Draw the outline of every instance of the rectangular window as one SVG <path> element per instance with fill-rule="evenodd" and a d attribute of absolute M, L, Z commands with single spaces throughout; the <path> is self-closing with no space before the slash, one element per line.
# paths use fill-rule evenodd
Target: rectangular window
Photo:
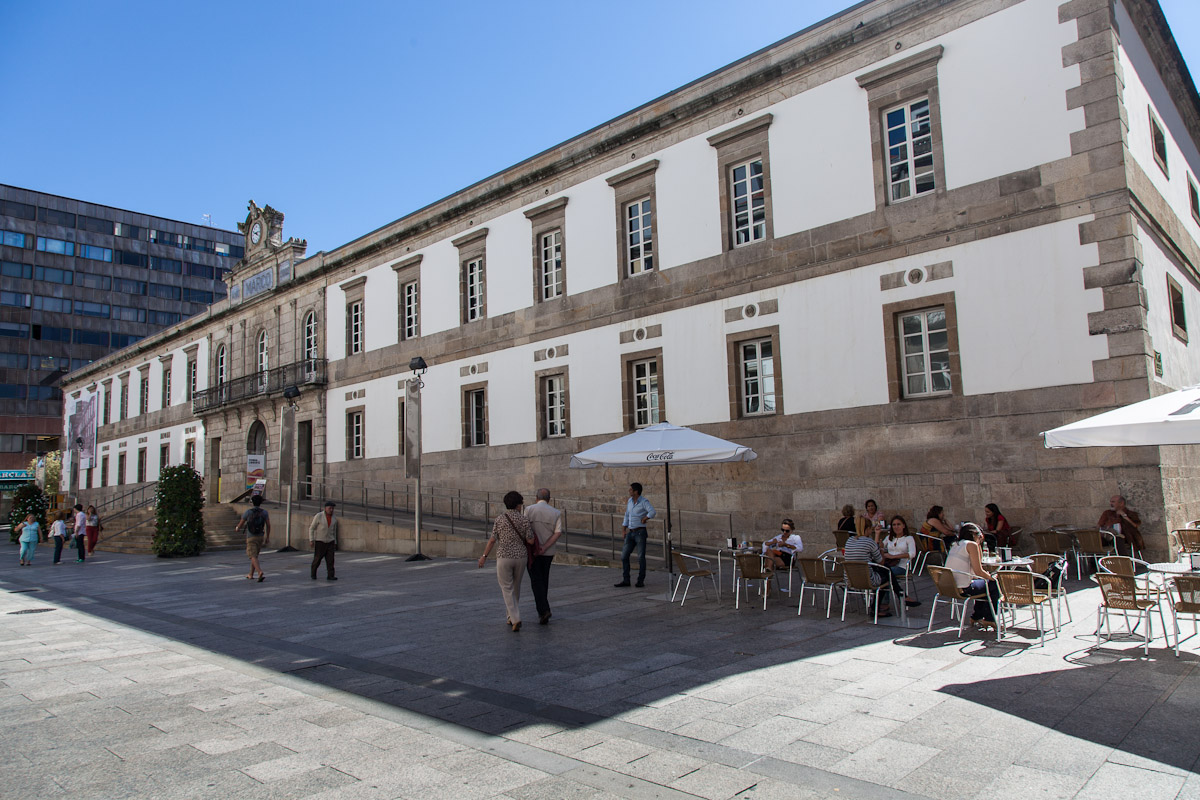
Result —
<path fill-rule="evenodd" d="M 21 219 L 32 221 L 36 220 L 36 206 L 25 204 L 10 200 L 0 200 L 0 215 L 14 217 Z"/>
<path fill-rule="evenodd" d="M 163 369 L 161 408 L 168 408 L 171 404 L 171 384 L 172 370 L 168 368 Z"/>
<path fill-rule="evenodd" d="M 169 453 L 170 453 L 170 444 L 160 444 L 159 465 L 160 471 L 170 465 Z"/>
<path fill-rule="evenodd" d="M 110 249 L 91 245 L 81 244 L 79 247 L 79 257 L 86 259 L 101 261 L 111 263 L 113 259 L 113 251 Z"/>
<path fill-rule="evenodd" d="M 634 428 L 642 428 L 660 422 L 660 409 L 658 363 L 656 358 L 633 361 L 630 366 L 633 404 Z"/>
<path fill-rule="evenodd" d="M 417 281 L 411 281 L 404 284 L 402 288 L 404 315 L 403 329 L 404 339 L 413 339 L 419 337 L 419 287 Z"/>
<path fill-rule="evenodd" d="M 545 411 L 545 418 L 544 437 L 549 438 L 567 436 L 567 401 L 565 376 L 560 374 L 548 376 L 543 379 L 543 403 Z"/>
<path fill-rule="evenodd" d="M 349 304 L 347 309 L 348 325 L 347 353 L 356 354 L 363 352 L 363 301 L 357 301 Z"/>
<path fill-rule="evenodd" d="M 0 353 L 0 368 L 13 369 L 28 369 L 28 355 L 19 353 Z"/>
<path fill-rule="evenodd" d="M 150 229 L 149 234 L 149 242 L 178 247 L 182 247 L 183 243 L 183 237 L 177 234 L 173 234 L 154 229 Z"/>
<path fill-rule="evenodd" d="M 99 483 L 100 487 L 106 487 L 108 484 L 109 462 L 109 456 L 105 455 L 100 458 L 101 465 L 100 468 L 100 478 Z"/>
<path fill-rule="evenodd" d="M 155 256 L 150 256 L 149 261 L 149 269 L 156 271 L 160 271 L 175 274 L 182 274 L 183 270 L 183 262 L 179 260 L 159 257 Z"/>
<path fill-rule="evenodd" d="M 79 215 L 77 219 L 77 228 L 95 233 L 110 234 L 113 232 L 113 222 L 100 218 Z"/>
<path fill-rule="evenodd" d="M 136 482 L 143 483 L 147 481 L 147 450 L 144 448 L 139 448 L 137 456 L 137 467 Z"/>
<path fill-rule="evenodd" d="M 33 325 L 33 336 L 34 340 L 68 342 L 73 342 L 72 329 L 39 325 Z M 102 332 L 96 332 L 96 339 L 86 338 L 80 335 L 88 332 L 84 331 L 75 331 L 74 343 L 89 344 L 101 343 L 107 347 L 107 335 Z"/>
<path fill-rule="evenodd" d="M 468 390 L 464 392 L 465 427 L 466 431 L 465 442 L 468 447 L 487 446 L 487 439 L 486 390 L 482 388 Z"/>
<path fill-rule="evenodd" d="M 134 295 L 146 296 L 147 286 L 146 282 L 126 279 L 117 277 L 113 279 L 113 288 L 115 291 Z"/>
<path fill-rule="evenodd" d="M 24 436 L 19 434 L 4 434 L 0 436 L 0 452 L 11 453 L 21 453 L 24 449 Z"/>
<path fill-rule="evenodd" d="M 149 376 L 143 375 L 140 380 L 139 391 L 139 413 L 143 415 L 148 413 L 149 409 Z"/>
<path fill-rule="evenodd" d="M 899 339 L 901 343 L 902 393 L 905 398 L 948 394 L 952 391 L 951 376 L 950 351 L 945 307 L 939 307 L 900 314 L 897 321 Z"/>
<path fill-rule="evenodd" d="M 215 271 L 213 267 L 207 265 L 194 263 L 189 262 L 186 266 L 186 274 L 211 280 L 215 275 Z"/>
<path fill-rule="evenodd" d="M 364 430 L 363 423 L 364 413 L 361 409 L 347 413 L 347 439 L 346 456 L 347 460 L 363 459 L 364 455 Z"/>
<path fill-rule="evenodd" d="M 187 362 L 187 381 L 185 385 L 186 389 L 185 401 L 191 401 L 197 389 L 197 381 L 198 373 L 196 360 L 192 359 Z"/>
<path fill-rule="evenodd" d="M 562 252 L 562 230 L 555 230 L 540 235 L 541 291 L 541 300 L 548 300 L 562 295 L 564 282 Z"/>
<path fill-rule="evenodd" d="M 1169 177 L 1167 144 L 1164 130 L 1161 124 L 1155 116 L 1153 110 L 1148 107 L 1149 121 L 1154 159 L 1164 174 Z"/>
<path fill-rule="evenodd" d="M 645 272 L 651 271 L 655 268 L 652 206 L 651 198 L 646 197 L 626 205 L 625 210 L 625 221 L 624 242 L 629 275 L 636 275 Z"/>
<path fill-rule="evenodd" d="M 8 261 L 4 261 L 0 263 L 0 276 L 21 279 L 31 279 L 33 274 L 33 269 L 31 265 Z"/>
<path fill-rule="evenodd" d="M 112 227 L 113 235 L 133 239 L 142 239 L 142 230 L 140 227 L 120 222 L 113 222 Z"/>
<path fill-rule="evenodd" d="M 147 314 L 147 321 L 151 324 L 161 326 L 166 326 L 175 324 L 181 321 L 182 315 L 176 312 L 167 312 L 150 310 Z"/>
<path fill-rule="evenodd" d="M 739 362 L 741 397 L 741 413 L 746 416 L 774 414 L 776 410 L 775 397 L 775 377 L 773 344 L 770 338 L 745 342 L 739 345 Z"/>
<path fill-rule="evenodd" d="M 886 111 L 884 115 L 887 147 L 887 166 L 891 202 L 897 202 L 935 190 L 932 128 L 930 118 L 930 102 L 928 96 L 920 99 Z"/>
<path fill-rule="evenodd" d="M 181 299 L 181 288 L 176 286 L 167 285 L 155 283 L 149 283 L 149 296 L 178 301 Z"/>
<path fill-rule="evenodd" d="M 146 310 L 142 308 L 127 307 L 119 306 L 111 306 L 111 319 L 141 323 L 146 322 Z"/>
<path fill-rule="evenodd" d="M 1195 178 L 1189 175 L 1188 178 L 1188 188 L 1189 206 L 1194 220 L 1200 224 L 1200 189 L 1197 188 Z"/>
<path fill-rule="evenodd" d="M 30 332 L 30 328 L 28 324 L 7 322 L 0 322 L 0 337 L 19 338 L 29 338 Z"/>
<path fill-rule="evenodd" d="M 731 206 L 730 207 L 734 247 L 741 246 L 766 238 L 766 198 L 762 158 L 758 158 L 732 167 L 730 177 Z"/>
<path fill-rule="evenodd" d="M 464 267 L 465 277 L 465 321 L 468 322 L 480 319 L 484 316 L 484 258 L 478 258 L 467 261 Z"/>
<path fill-rule="evenodd" d="M 50 253 L 71 256 L 75 255 L 75 243 L 67 241 L 44 237 L 37 237 L 37 250 Z"/>
<path fill-rule="evenodd" d="M 78 315 L 88 316 L 100 318 L 110 318 L 110 305 L 78 300 L 74 302 L 74 313 Z"/>
<path fill-rule="evenodd" d="M 137 342 L 143 337 L 133 334 L 127 334 L 113 333 L 111 336 L 111 347 L 115 349 L 123 348 Z"/>
<path fill-rule="evenodd" d="M 37 280 L 44 281 L 66 285 L 72 285 L 74 282 L 74 274 L 72 271 L 38 266 L 35 270 L 35 276 Z"/>
<path fill-rule="evenodd" d="M 27 239 L 25 234 L 11 231 L 0 231 L 0 245 L 19 248 L 27 248 Z"/>
<path fill-rule="evenodd" d="M 76 227 L 76 214 L 39 207 L 38 211 L 39 221 L 60 226 L 73 228 Z"/>
<path fill-rule="evenodd" d="M 118 456 L 118 461 L 117 468 L 118 472 L 116 485 L 123 485 L 126 483 L 127 475 L 127 454 L 121 452 Z"/>
<path fill-rule="evenodd" d="M 110 291 L 112 284 L 112 280 L 109 276 L 80 272 L 77 274 L 77 283 L 80 287 L 94 289 L 102 291 Z"/>
<path fill-rule="evenodd" d="M 118 251 L 118 261 L 120 264 L 145 268 L 148 263 L 148 257 L 144 254 L 128 251 Z"/>
<path fill-rule="evenodd" d="M 196 461 L 196 444 L 194 440 L 186 440 L 184 448 L 184 462 L 186 465 L 194 470 Z"/>
<path fill-rule="evenodd" d="M 31 298 L 29 294 L 23 293 L 4 291 L 0 291 L 0 305 L 22 308 L 29 308 L 31 303 Z"/>
<path fill-rule="evenodd" d="M 33 301 L 33 306 L 36 310 L 40 310 L 49 312 L 70 314 L 72 311 L 72 301 L 67 299 L 39 296 L 34 296 Z"/>
<path fill-rule="evenodd" d="M 25 399 L 26 395 L 26 386 L 22 384 L 12 384 L 0 383 L 0 399 Z"/>
<path fill-rule="evenodd" d="M 1181 286 L 1172 276 L 1166 275 L 1172 327 L 1174 335 L 1186 344 L 1188 340 L 1184 296 Z"/>

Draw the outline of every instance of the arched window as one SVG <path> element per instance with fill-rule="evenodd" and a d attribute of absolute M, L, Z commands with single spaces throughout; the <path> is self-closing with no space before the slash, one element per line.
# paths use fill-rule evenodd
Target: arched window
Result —
<path fill-rule="evenodd" d="M 257 346 L 257 372 L 265 374 L 269 369 L 269 343 L 267 331 L 263 330 L 259 334 Z"/>
<path fill-rule="evenodd" d="M 216 362 L 216 383 L 220 385 L 225 383 L 227 378 L 227 369 L 226 348 L 223 344 L 218 347 Z"/>
<path fill-rule="evenodd" d="M 303 340 L 304 344 L 303 360 L 307 361 L 318 359 L 317 326 L 317 321 L 315 311 L 310 311 L 305 317 L 303 326 L 304 334 Z"/>
<path fill-rule="evenodd" d="M 267 451 L 267 432 L 263 423 L 259 420 L 255 420 L 250 427 L 247 438 L 247 453 L 253 455 L 265 455 Z"/>

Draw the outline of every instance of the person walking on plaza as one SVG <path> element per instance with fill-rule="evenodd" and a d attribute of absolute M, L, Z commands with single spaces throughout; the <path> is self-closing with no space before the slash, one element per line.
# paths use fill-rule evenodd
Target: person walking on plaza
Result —
<path fill-rule="evenodd" d="M 507 622 L 514 633 L 519 631 L 521 626 L 519 607 L 520 590 L 530 547 L 534 546 L 537 540 L 530 522 L 521 512 L 523 498 L 517 491 L 509 491 L 503 499 L 506 510 L 496 518 L 491 535 L 478 562 L 478 568 L 483 567 L 489 554 L 496 548 L 496 564 L 497 578 L 507 611 Z"/>
<path fill-rule="evenodd" d="M 23 522 L 19 523 L 14 530 L 19 534 L 20 552 L 19 557 L 21 566 L 31 566 L 36 547 L 41 538 L 40 524 L 33 513 L 29 513 Z"/>
<path fill-rule="evenodd" d="M 70 518 L 70 513 L 65 511 L 57 514 L 50 527 L 50 538 L 54 543 L 54 549 L 53 564 L 59 564 L 61 560 L 61 555 L 64 544 L 67 537 L 67 525 L 66 521 Z"/>
<path fill-rule="evenodd" d="M 73 542 L 76 547 L 78 556 L 76 560 L 77 563 L 83 563 L 85 559 L 86 547 L 86 533 L 87 517 L 83 507 L 80 503 L 74 506 L 74 531 Z"/>
<path fill-rule="evenodd" d="M 537 540 L 536 550 L 529 568 L 530 581 L 540 624 L 546 625 L 552 615 L 548 599 L 549 574 L 554 555 L 554 549 L 562 531 L 562 512 L 549 504 L 550 490 L 546 488 L 539 488 L 536 493 L 537 501 L 533 506 L 526 508 L 525 515 L 530 522 Z"/>
<path fill-rule="evenodd" d="M 331 500 L 327 500 L 324 504 L 324 509 L 313 517 L 309 527 L 309 538 L 313 548 L 314 555 L 310 575 L 311 579 L 316 580 L 318 568 L 322 560 L 325 560 L 327 580 L 332 581 L 337 580 L 335 573 L 335 553 L 339 523 L 338 518 L 334 515 L 335 503 Z"/>
<path fill-rule="evenodd" d="M 647 520 L 656 516 L 656 511 L 650 502 L 642 496 L 642 484 L 635 482 L 630 484 L 628 500 L 622 527 L 624 538 L 622 557 L 623 578 L 615 587 L 630 587 L 630 558 L 635 546 L 638 550 L 639 570 L 636 586 L 643 587 L 646 574 Z"/>
<path fill-rule="evenodd" d="M 265 581 L 265 575 L 259 563 L 261 549 L 268 544 L 271 531 L 271 525 L 268 512 L 261 508 L 262 497 L 257 495 L 252 498 L 253 507 L 244 513 L 234 532 L 239 532 L 245 527 L 247 537 L 246 544 L 246 551 L 250 561 L 250 572 L 246 577 L 252 581 L 257 571 L 259 583 Z"/>
<path fill-rule="evenodd" d="M 87 547 L 87 554 L 92 555 L 98 542 L 99 534 L 102 528 L 100 517 L 94 505 L 89 505 L 86 510 L 86 525 Z"/>

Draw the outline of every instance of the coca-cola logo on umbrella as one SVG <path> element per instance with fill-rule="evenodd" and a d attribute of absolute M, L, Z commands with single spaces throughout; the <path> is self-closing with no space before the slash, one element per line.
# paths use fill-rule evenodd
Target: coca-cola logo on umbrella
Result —
<path fill-rule="evenodd" d="M 650 462 L 659 461 L 669 461 L 673 459 L 675 454 L 674 451 L 664 451 L 660 452 L 651 452 L 646 455 L 646 461 Z"/>

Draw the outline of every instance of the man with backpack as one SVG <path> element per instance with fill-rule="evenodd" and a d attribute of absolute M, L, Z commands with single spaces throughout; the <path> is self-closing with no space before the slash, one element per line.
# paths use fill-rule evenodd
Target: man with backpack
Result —
<path fill-rule="evenodd" d="M 244 513 L 235 530 L 239 532 L 245 527 L 247 540 L 246 550 L 251 566 L 250 572 L 246 577 L 252 581 L 257 571 L 259 583 L 265 581 L 265 575 L 259 563 L 259 557 L 262 547 L 268 544 L 271 530 L 271 525 L 268 512 L 261 508 L 262 497 L 257 495 L 252 498 L 253 507 Z"/>

